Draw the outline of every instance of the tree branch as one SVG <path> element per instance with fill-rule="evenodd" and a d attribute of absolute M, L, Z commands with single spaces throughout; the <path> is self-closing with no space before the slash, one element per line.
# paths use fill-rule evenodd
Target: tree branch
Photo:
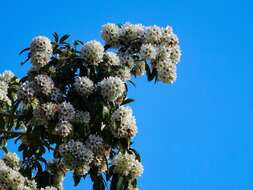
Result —
<path fill-rule="evenodd" d="M 22 135 L 27 133 L 24 132 L 18 132 L 12 131 L 8 131 L 1 129 L 0 128 L 0 133 L 2 133 L 14 135 Z"/>

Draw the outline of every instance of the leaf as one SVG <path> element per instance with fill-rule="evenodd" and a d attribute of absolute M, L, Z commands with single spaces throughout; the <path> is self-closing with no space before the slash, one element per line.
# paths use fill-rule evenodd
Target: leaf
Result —
<path fill-rule="evenodd" d="M 79 184 L 82 177 L 81 175 L 77 175 L 75 172 L 73 175 L 74 182 L 74 186 L 77 186 Z"/>
<path fill-rule="evenodd" d="M 152 79 L 151 71 L 149 66 L 147 62 L 145 62 L 145 68 L 148 80 L 149 81 L 153 80 Z"/>
<path fill-rule="evenodd" d="M 95 180 L 93 184 L 93 190 L 105 190 L 105 185 L 103 181 L 103 178 L 100 174 L 100 176 L 98 176 Z"/>
<path fill-rule="evenodd" d="M 20 55 L 29 50 L 30 50 L 30 48 L 27 48 L 23 49 L 23 50 L 19 52 L 19 56 Z"/>
<path fill-rule="evenodd" d="M 124 179 L 121 175 L 118 179 L 116 186 L 116 190 L 124 190 L 126 183 L 125 179 Z"/>
<path fill-rule="evenodd" d="M 134 99 L 128 98 L 124 100 L 121 105 L 122 105 L 128 104 L 135 101 Z"/>
<path fill-rule="evenodd" d="M 66 34 L 60 38 L 60 43 L 62 43 L 70 37 L 70 34 Z"/>
<path fill-rule="evenodd" d="M 31 56 L 31 53 L 29 53 L 25 61 L 21 62 L 21 65 L 23 65 L 30 60 Z"/>
<path fill-rule="evenodd" d="M 55 42 L 58 42 L 59 40 L 59 36 L 57 32 L 54 32 L 53 35 Z"/>
<path fill-rule="evenodd" d="M 136 87 L 135 83 L 131 80 L 128 80 L 128 82 L 134 86 L 135 87 Z"/>
<path fill-rule="evenodd" d="M 0 148 L 6 147 L 7 146 L 7 142 L 6 138 L 2 137 L 0 139 Z"/>

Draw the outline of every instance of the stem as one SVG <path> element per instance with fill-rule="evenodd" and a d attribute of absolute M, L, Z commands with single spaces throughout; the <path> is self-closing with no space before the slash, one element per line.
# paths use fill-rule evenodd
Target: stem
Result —
<path fill-rule="evenodd" d="M 25 132 L 21 132 L 9 131 L 4 130 L 0 129 L 0 133 L 4 133 L 14 135 L 20 135 L 27 134 Z"/>
<path fill-rule="evenodd" d="M 17 118 L 23 116 L 21 115 L 13 114 L 4 112 L 0 112 L 0 116 L 11 117 L 16 117 Z"/>

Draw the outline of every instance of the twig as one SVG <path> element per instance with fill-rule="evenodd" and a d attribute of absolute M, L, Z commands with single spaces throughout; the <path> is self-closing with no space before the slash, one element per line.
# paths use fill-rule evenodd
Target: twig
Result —
<path fill-rule="evenodd" d="M 0 133 L 4 133 L 14 135 L 20 135 L 27 134 L 25 132 L 21 132 L 9 131 L 4 130 L 0 129 Z"/>

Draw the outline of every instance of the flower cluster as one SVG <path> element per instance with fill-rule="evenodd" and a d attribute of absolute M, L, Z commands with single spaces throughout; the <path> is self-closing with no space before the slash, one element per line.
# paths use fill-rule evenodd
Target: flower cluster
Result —
<path fill-rule="evenodd" d="M 92 151 L 86 146 L 82 143 L 83 142 L 78 141 L 71 140 L 66 143 L 62 144 L 59 149 L 59 151 L 63 158 L 63 162 L 65 166 L 69 169 L 73 170 L 80 175 L 84 175 L 89 172 L 90 167 L 91 166 L 89 166 L 92 161 L 94 157 L 94 155 Z"/>
<path fill-rule="evenodd" d="M 134 116 L 133 118 L 132 109 L 129 107 L 124 107 L 122 106 L 120 107 L 112 113 L 112 115 L 110 125 L 110 130 L 114 137 L 117 138 L 129 138 L 135 136 L 137 132 L 136 122 Z"/>
<path fill-rule="evenodd" d="M 114 172 L 123 176 L 129 177 L 130 179 L 134 179 L 138 177 L 142 174 L 144 169 L 143 168 L 142 164 L 137 160 L 133 154 L 125 153 L 124 154 L 120 152 L 119 154 L 115 156 L 112 162 Z"/>
<path fill-rule="evenodd" d="M 101 94 L 105 100 L 110 101 L 114 101 L 123 96 L 123 94 L 125 90 L 125 86 L 123 81 L 118 77 L 110 77 L 106 78 L 100 82 L 99 81 L 98 85 L 101 89 Z"/>
<path fill-rule="evenodd" d="M 28 59 L 32 62 L 32 67 L 25 77 L 18 81 L 11 72 L 7 71 L 0 75 L 0 101 L 12 105 L 14 109 L 4 109 L 8 111 L 3 119 L 9 122 L 7 126 L 13 126 L 11 134 L 18 130 L 18 135 L 12 135 L 21 141 L 19 148 L 23 153 L 24 160 L 21 167 L 19 160 L 15 154 L 6 154 L 0 162 L 0 190 L 14 189 L 23 190 L 55 190 L 61 186 L 66 171 L 72 171 L 74 175 L 74 180 L 77 184 L 83 176 L 90 175 L 95 185 L 105 189 L 103 186 L 106 180 L 112 187 L 118 184 L 118 176 L 122 177 L 127 187 L 121 188 L 136 190 L 136 178 L 142 174 L 143 170 L 139 155 L 132 147 L 132 140 L 137 133 L 136 121 L 131 107 L 125 105 L 134 100 L 127 97 L 129 83 L 133 84 L 132 77 L 142 76 L 146 73 L 148 81 L 161 81 L 165 83 L 173 83 L 176 79 L 176 67 L 180 60 L 181 53 L 178 39 L 171 27 L 145 26 L 138 24 L 125 23 L 121 25 L 109 23 L 102 26 L 101 35 L 105 42 L 104 44 L 94 40 L 84 43 L 79 40 L 70 43 L 66 42 L 69 35 L 60 36 L 56 33 L 52 42 L 46 37 L 40 36 L 33 38 L 29 48 Z M 43 154 L 48 150 L 53 150 L 54 159 L 46 161 Z M 23 165 L 32 169 L 23 177 L 18 171 Z M 40 183 L 44 180 L 48 180 L 47 185 Z M 34 176 L 38 184 L 31 180 Z M 39 180 L 42 174 L 45 179 Z M 13 93 L 15 97 L 10 96 Z"/>
<path fill-rule="evenodd" d="M 146 27 L 140 24 L 133 24 L 127 23 L 120 26 L 110 23 L 103 26 L 102 31 L 102 36 L 108 45 L 121 48 L 122 49 L 126 44 L 128 48 L 123 52 L 121 51 L 119 55 L 122 61 L 122 63 L 126 63 L 131 69 L 137 63 L 139 64 L 131 71 L 136 75 L 142 75 L 144 72 L 143 66 L 140 67 L 139 61 L 143 60 L 147 62 L 151 60 L 152 68 L 157 71 L 158 79 L 159 80 L 165 83 L 173 83 L 176 79 L 176 64 L 180 62 L 181 53 L 177 36 L 173 32 L 172 28 L 168 26 L 163 28 L 156 26 L 148 26 Z"/>
<path fill-rule="evenodd" d="M 7 105 L 11 105 L 11 99 L 9 98 L 8 91 L 9 87 L 11 86 L 14 81 L 13 80 L 17 81 L 17 79 L 16 79 L 14 74 L 10 71 L 5 71 L 1 74 L 0 75 L 0 102 L 6 103 Z"/>
<path fill-rule="evenodd" d="M 31 59 L 31 61 L 33 65 L 34 69 L 38 69 L 46 65 L 49 61 L 53 51 L 52 48 L 51 42 L 47 37 L 41 36 L 36 36 L 38 37 L 34 37 L 30 45 Z"/>
<path fill-rule="evenodd" d="M 37 186 L 36 182 L 25 177 L 18 171 L 19 169 L 19 162 L 20 162 L 16 154 L 14 153 L 9 153 L 5 154 L 3 159 L 1 160 L 0 161 L 0 190 L 16 189 L 19 190 L 37 190 Z"/>

